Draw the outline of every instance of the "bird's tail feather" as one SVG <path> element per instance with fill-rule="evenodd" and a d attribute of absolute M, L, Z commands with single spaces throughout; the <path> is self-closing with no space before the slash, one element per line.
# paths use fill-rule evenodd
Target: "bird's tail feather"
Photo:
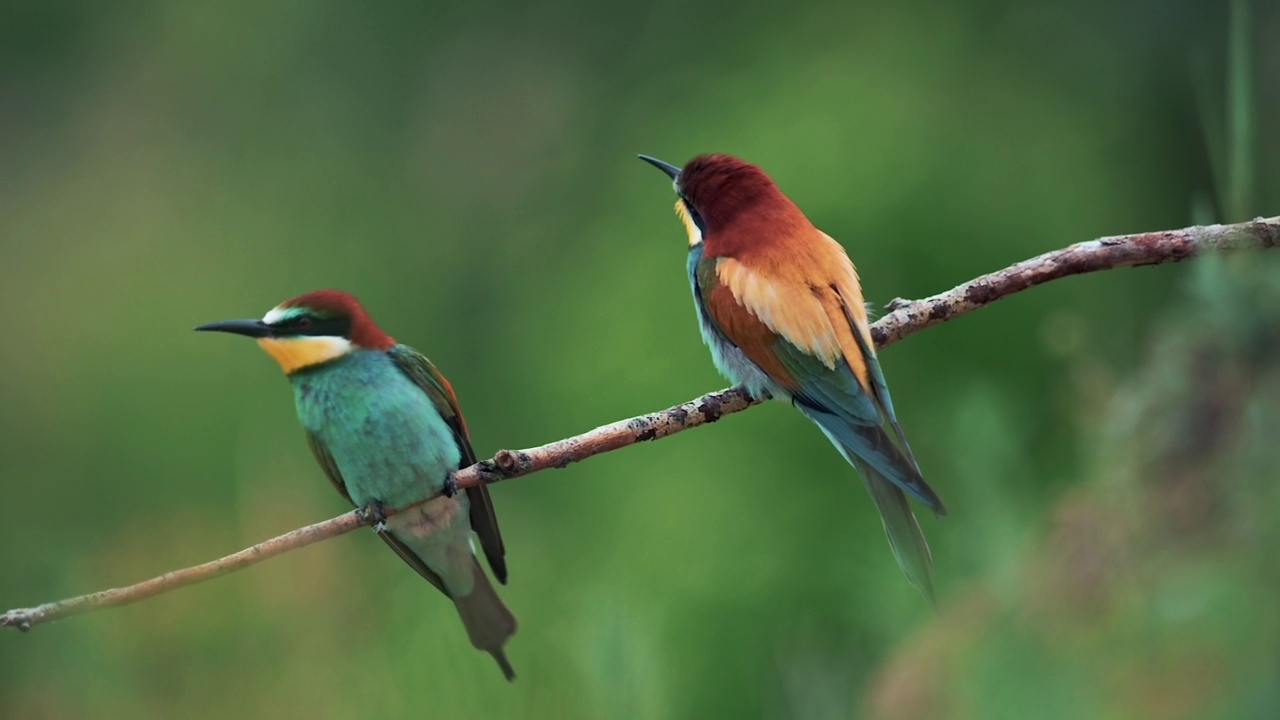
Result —
<path fill-rule="evenodd" d="M 940 516 L 947 515 L 947 510 L 941 499 L 922 477 L 913 457 L 896 445 L 882 426 L 856 423 L 836 415 L 798 406 L 805 415 L 819 426 L 831 441 L 848 458 L 855 457 L 885 479 L 892 482 Z"/>
<path fill-rule="evenodd" d="M 855 468 L 861 477 L 879 512 L 883 526 L 898 564 L 910 582 L 922 592 L 930 603 L 936 606 L 932 557 L 926 540 L 913 513 L 907 496 L 903 489 L 863 459 L 826 426 L 819 417 L 809 415 L 846 460 Z"/>
<path fill-rule="evenodd" d="M 933 564 L 929 547 L 910 506 L 907 496 L 897 485 L 882 476 L 865 463 L 853 457 L 846 456 L 858 471 L 879 512 L 888 539 L 898 564 L 910 582 L 920 590 L 931 604 L 936 606 Z"/>
<path fill-rule="evenodd" d="M 502 602 L 477 561 L 474 565 L 474 582 L 472 592 L 465 596 L 457 596 L 453 598 L 473 646 L 492 655 L 509 681 L 515 680 L 515 672 L 506 657 L 503 648 L 507 640 L 515 633 L 517 625 L 515 618 Z"/>

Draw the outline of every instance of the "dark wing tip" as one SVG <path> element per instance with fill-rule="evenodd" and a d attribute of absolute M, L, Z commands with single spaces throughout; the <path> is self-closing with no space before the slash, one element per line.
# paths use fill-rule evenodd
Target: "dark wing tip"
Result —
<path fill-rule="evenodd" d="M 914 486 L 911 491 L 920 501 L 938 517 L 944 517 L 948 515 L 948 510 L 938 494 L 924 479 L 923 477 L 917 474 L 915 480 Z"/>
<path fill-rule="evenodd" d="M 516 678 L 516 673 L 505 655 L 505 652 L 501 649 L 498 649 L 489 651 L 499 666 L 505 677 L 510 682 L 514 682 Z"/>

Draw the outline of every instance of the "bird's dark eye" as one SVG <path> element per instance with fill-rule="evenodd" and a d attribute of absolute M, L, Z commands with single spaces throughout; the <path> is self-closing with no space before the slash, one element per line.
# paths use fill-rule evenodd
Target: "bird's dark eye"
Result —
<path fill-rule="evenodd" d="M 296 326 L 298 329 L 305 330 L 310 329 L 313 323 L 311 317 L 307 316 L 303 316 L 296 321 Z"/>

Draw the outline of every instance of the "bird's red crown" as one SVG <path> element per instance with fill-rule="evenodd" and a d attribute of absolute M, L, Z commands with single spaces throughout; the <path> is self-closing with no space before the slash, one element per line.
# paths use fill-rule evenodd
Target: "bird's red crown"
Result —
<path fill-rule="evenodd" d="M 309 292 L 286 301 L 279 306 L 283 308 L 304 308 L 319 316 L 350 319 L 351 325 L 348 339 L 356 346 L 368 349 L 387 350 L 396 344 L 395 340 L 381 329 L 353 295 L 336 289 L 323 289 Z"/>
<path fill-rule="evenodd" d="M 680 173 L 678 180 L 680 193 L 697 209 L 707 227 L 707 252 L 712 255 L 731 254 L 758 239 L 781 238 L 812 226 L 799 208 L 781 192 L 771 178 L 758 166 L 726 154 L 704 154 L 691 159 Z M 730 228 L 734 230 L 730 233 L 720 232 Z"/>

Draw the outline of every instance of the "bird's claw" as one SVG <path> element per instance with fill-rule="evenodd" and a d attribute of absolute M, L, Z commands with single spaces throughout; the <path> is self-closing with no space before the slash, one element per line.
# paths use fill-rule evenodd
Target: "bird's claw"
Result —
<path fill-rule="evenodd" d="M 453 473 L 449 473 L 446 477 L 441 491 L 442 495 L 447 498 L 452 498 L 458 491 L 459 487 L 456 479 Z"/>
<path fill-rule="evenodd" d="M 386 504 L 379 500 L 372 500 L 362 509 L 374 522 L 374 530 L 381 533 L 385 528 L 388 516 Z"/>

